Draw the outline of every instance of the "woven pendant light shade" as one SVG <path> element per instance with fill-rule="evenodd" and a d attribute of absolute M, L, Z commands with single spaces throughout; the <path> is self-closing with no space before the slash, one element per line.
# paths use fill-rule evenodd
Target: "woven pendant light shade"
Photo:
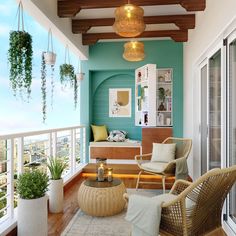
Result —
<path fill-rule="evenodd" d="M 124 49 L 123 58 L 128 61 L 134 61 L 132 62 L 138 61 L 142 61 L 145 57 L 144 48 L 144 44 L 141 42 L 135 41 L 131 41 L 133 42 L 128 42 L 124 44 Z"/>
<path fill-rule="evenodd" d="M 133 5 L 134 4 L 126 4 L 122 6 L 115 9 L 115 21 L 113 25 L 115 32 L 119 35 L 123 37 L 135 37 L 141 34 L 145 29 L 145 24 L 143 19 L 144 11 L 141 7 Z"/>

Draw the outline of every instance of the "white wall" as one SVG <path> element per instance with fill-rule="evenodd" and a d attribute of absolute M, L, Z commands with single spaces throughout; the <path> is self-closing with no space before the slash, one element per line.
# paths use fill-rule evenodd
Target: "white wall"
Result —
<path fill-rule="evenodd" d="M 184 136 L 193 138 L 198 136 L 198 125 L 196 122 L 196 118 L 198 114 L 198 93 L 196 93 L 198 84 L 196 80 L 196 75 L 194 75 L 194 68 L 201 57 L 204 53 L 213 43 L 224 30 L 227 26 L 236 16 L 236 0 L 206 0 L 206 9 L 204 12 L 200 12 L 196 13 L 196 26 L 194 30 L 189 30 L 189 37 L 188 42 L 184 44 Z M 195 178 L 196 178 L 198 174 L 199 164 L 198 158 L 195 153 L 194 149 L 198 148 L 198 144 L 194 141 L 193 146 L 194 148 L 192 154 L 189 159 L 190 174 Z"/>
<path fill-rule="evenodd" d="M 21 0 L 25 9 L 26 9 L 28 13 L 34 17 L 41 25 L 47 29 L 51 28 L 54 36 L 56 36 L 64 45 L 68 45 L 70 50 L 82 60 L 87 60 L 88 56 L 88 46 L 82 46 L 82 39 L 81 34 L 73 34 L 72 31 L 71 20 L 68 18 L 59 18 L 57 15 L 57 0 Z M 18 1 L 20 0 L 15 0 Z"/>

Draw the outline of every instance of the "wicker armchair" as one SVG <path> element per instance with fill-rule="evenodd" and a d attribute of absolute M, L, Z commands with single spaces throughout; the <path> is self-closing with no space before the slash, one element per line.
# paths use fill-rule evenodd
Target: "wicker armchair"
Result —
<path fill-rule="evenodd" d="M 179 196 L 173 201 L 167 204 L 163 204 L 162 209 L 161 223 L 160 228 L 163 236 L 165 232 L 171 235 L 185 236 L 189 235 L 194 236 L 205 235 L 216 230 L 223 232 L 219 235 L 224 235 L 221 223 L 221 217 L 224 201 L 226 197 L 236 180 L 236 165 L 232 166 L 233 167 L 222 169 L 214 169 L 205 174 L 193 183 L 181 180 L 176 181 L 170 192 Z"/>
<path fill-rule="evenodd" d="M 163 143 L 168 144 L 171 143 L 176 143 L 176 147 L 175 160 L 172 161 L 168 163 L 158 162 L 151 162 L 150 160 L 146 160 L 151 157 L 152 153 L 140 155 L 135 155 L 135 159 L 140 169 L 141 169 L 139 173 L 136 185 L 136 190 L 137 190 L 140 183 L 153 184 L 155 184 L 155 182 L 148 182 L 140 181 L 140 177 L 143 172 L 155 175 L 160 175 L 162 176 L 162 180 L 163 192 L 165 192 L 165 178 L 170 176 L 174 176 L 175 175 L 175 171 L 176 159 L 182 158 L 186 158 L 187 159 L 192 147 L 192 139 L 180 138 L 169 137 L 162 142 Z M 151 164 L 152 165 L 153 163 L 153 168 L 147 168 L 146 162 L 147 164 L 147 162 Z"/>
<path fill-rule="evenodd" d="M 170 191 L 171 194 L 177 195 L 176 199 L 162 205 L 161 221 L 160 226 L 160 236 L 191 236 L 214 235 L 226 235 L 222 227 L 221 220 L 223 204 L 228 193 L 236 181 L 236 165 L 232 166 L 233 167 L 222 169 L 214 169 L 205 174 L 193 183 L 183 180 L 177 180 Z M 128 194 L 124 194 L 124 199 L 128 202 L 129 197 Z"/>

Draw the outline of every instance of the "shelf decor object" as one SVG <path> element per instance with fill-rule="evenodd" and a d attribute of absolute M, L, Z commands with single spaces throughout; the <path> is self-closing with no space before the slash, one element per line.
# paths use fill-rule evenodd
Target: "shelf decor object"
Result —
<path fill-rule="evenodd" d="M 136 41 L 132 41 L 124 44 L 124 50 L 123 57 L 125 60 L 134 62 L 135 61 L 140 61 L 144 60 L 145 56 L 144 48 L 144 44 L 141 42 Z"/>
<path fill-rule="evenodd" d="M 117 34 L 123 37 L 135 37 L 139 35 L 144 31 L 146 26 L 143 19 L 144 11 L 141 7 L 131 4 L 130 4 L 128 0 L 128 4 L 123 5 L 115 9 L 115 21 L 113 25 L 113 27 L 116 33 Z"/>

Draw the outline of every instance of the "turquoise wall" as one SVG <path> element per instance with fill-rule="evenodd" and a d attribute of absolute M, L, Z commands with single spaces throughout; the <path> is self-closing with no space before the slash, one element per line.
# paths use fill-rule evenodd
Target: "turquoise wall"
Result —
<path fill-rule="evenodd" d="M 93 113 L 93 101 L 94 91 L 93 89 L 107 79 L 106 73 L 110 72 L 117 76 L 125 72 L 134 76 L 134 70 L 146 64 L 157 64 L 157 68 L 166 68 L 168 67 L 173 68 L 173 84 L 174 88 L 173 93 L 173 120 L 174 124 L 173 129 L 173 136 L 183 137 L 183 44 L 174 42 L 171 40 L 157 40 L 155 41 L 144 41 L 146 57 L 144 61 L 138 62 L 130 62 L 126 61 L 122 58 L 123 50 L 123 42 L 108 42 L 98 43 L 93 46 L 90 46 L 89 51 L 89 60 L 83 62 L 82 66 L 85 73 L 85 77 L 81 84 L 80 88 L 81 118 L 81 123 L 88 126 L 87 134 L 90 135 L 90 130 L 89 126 L 91 122 L 97 120 Z M 135 127 L 133 122 L 133 128 L 138 130 L 140 127 Z M 137 139 L 141 133 L 137 130 Z M 116 81 L 116 86 L 118 86 L 119 81 Z M 119 86 L 122 86 L 121 81 Z M 107 122 L 104 119 L 103 122 Z"/>
<path fill-rule="evenodd" d="M 91 115 L 91 123 L 99 125 L 106 125 L 109 131 L 118 129 L 119 130 L 124 130 L 128 132 L 128 138 L 141 140 L 141 127 L 134 126 L 135 120 L 134 103 L 135 105 L 134 93 L 135 95 L 135 84 L 134 73 L 127 71 L 96 71 L 91 73 L 92 82 L 91 85 L 92 96 L 91 97 L 91 103 L 92 108 Z M 131 95 L 132 108 L 132 112 L 131 117 L 125 117 L 113 118 L 109 117 L 109 88 L 131 88 L 132 96 Z"/>

